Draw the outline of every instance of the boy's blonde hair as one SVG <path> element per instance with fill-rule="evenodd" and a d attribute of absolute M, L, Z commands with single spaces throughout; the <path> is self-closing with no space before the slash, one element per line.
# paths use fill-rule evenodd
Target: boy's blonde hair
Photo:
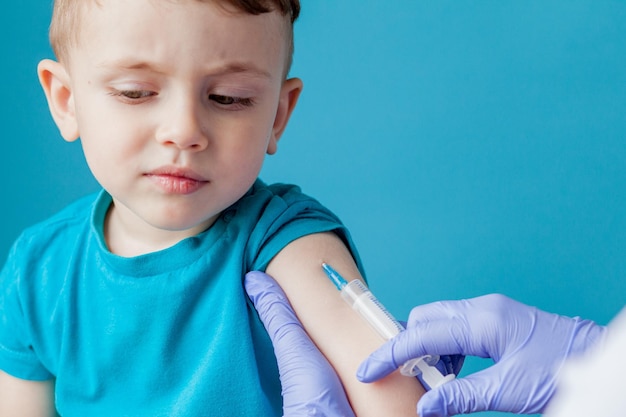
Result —
<path fill-rule="evenodd" d="M 61 62 L 68 60 L 69 49 L 78 45 L 82 21 L 81 17 L 83 8 L 94 4 L 99 5 L 100 0 L 54 0 L 53 13 L 49 33 L 50 42 L 57 59 Z M 212 2 L 225 6 L 230 6 L 242 12 L 257 15 L 270 12 L 277 11 L 290 20 L 287 34 L 290 47 L 285 75 L 290 69 L 294 49 L 293 34 L 293 24 L 300 14 L 300 0 L 194 0 L 202 2 Z"/>

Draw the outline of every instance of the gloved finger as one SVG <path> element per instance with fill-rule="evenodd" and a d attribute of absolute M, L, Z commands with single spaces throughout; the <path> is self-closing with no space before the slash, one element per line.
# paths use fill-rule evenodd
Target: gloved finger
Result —
<path fill-rule="evenodd" d="M 490 294 L 473 298 L 456 300 L 439 301 L 414 307 L 411 311 L 409 317 L 406 328 L 410 328 L 420 323 L 436 321 L 453 321 L 460 320 L 470 321 L 478 319 L 486 313 L 496 313 L 501 312 L 500 309 L 511 307 L 508 305 L 516 302 L 505 296 L 498 294 Z"/>
<path fill-rule="evenodd" d="M 422 417 L 446 417 L 461 414 L 468 414 L 482 411 L 495 410 L 494 405 L 497 401 L 497 397 L 500 393 L 501 386 L 498 375 L 492 369 L 488 369 L 462 378 L 458 378 L 441 385 L 438 387 L 425 393 L 420 399 L 417 406 L 417 412 Z"/>
<path fill-rule="evenodd" d="M 426 322 L 431 321 L 446 320 L 457 317 L 461 314 L 465 313 L 466 306 L 465 305 L 466 300 L 450 300 L 448 301 L 439 301 L 420 305 L 413 307 L 409 315 L 406 327 L 411 327 L 416 322 Z"/>
<path fill-rule="evenodd" d="M 460 373 L 463 364 L 465 359 L 464 355 L 456 354 L 458 355 L 441 355 L 439 360 L 435 366 L 444 376 L 452 374 L 457 375 Z M 407 325 L 406 321 L 398 320 L 406 330 Z"/>
<path fill-rule="evenodd" d="M 465 320 L 439 320 L 425 323 L 416 323 L 406 331 L 402 332 L 384 344 L 370 355 L 360 366 L 357 372 L 357 378 L 363 382 L 372 382 L 381 378 L 392 372 L 410 359 L 426 355 L 468 355 L 488 357 L 481 344 L 467 338 L 473 335 Z"/>
<path fill-rule="evenodd" d="M 417 346 L 410 345 L 414 339 L 408 331 L 404 331 L 384 344 L 367 357 L 360 365 L 356 374 L 358 380 L 366 383 L 375 381 L 393 372 L 401 366 L 406 361 L 405 357 L 413 358 L 421 356 L 425 354 L 421 349 L 421 344 Z M 410 353 L 396 357 L 395 351 L 399 349 Z"/>
<path fill-rule="evenodd" d="M 458 354 L 492 358 L 497 362 L 509 347 L 515 350 L 518 343 L 523 343 L 533 326 L 536 309 L 524 305 L 501 294 L 491 294 L 474 298 L 452 301 L 443 301 L 415 307 L 411 312 L 407 325 L 407 332 L 418 328 L 419 336 L 423 337 L 422 343 L 426 352 L 433 354 Z"/>

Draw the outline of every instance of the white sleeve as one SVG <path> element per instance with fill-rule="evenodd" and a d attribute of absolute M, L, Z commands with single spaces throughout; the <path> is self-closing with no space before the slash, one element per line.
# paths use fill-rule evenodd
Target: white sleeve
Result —
<path fill-rule="evenodd" d="M 615 417 L 626 417 L 626 394 L 624 390 L 624 379 L 626 375 L 626 307 L 609 323 L 606 339 L 597 346 L 592 348 L 582 357 L 570 360 L 564 367 L 560 375 L 557 393 L 549 405 L 543 417 L 585 417 L 592 416 Z"/>

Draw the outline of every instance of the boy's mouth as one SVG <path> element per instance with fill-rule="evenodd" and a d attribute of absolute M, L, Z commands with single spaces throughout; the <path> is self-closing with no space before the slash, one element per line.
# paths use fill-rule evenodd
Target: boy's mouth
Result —
<path fill-rule="evenodd" d="M 185 195 L 193 193 L 204 185 L 209 183 L 209 181 L 193 171 L 188 169 L 177 167 L 161 167 L 143 175 L 148 178 L 164 192 L 170 194 L 178 194 Z"/>

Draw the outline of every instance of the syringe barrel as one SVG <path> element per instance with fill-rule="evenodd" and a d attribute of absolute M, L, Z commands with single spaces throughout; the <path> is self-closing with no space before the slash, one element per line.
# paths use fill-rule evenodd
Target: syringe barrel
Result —
<path fill-rule="evenodd" d="M 348 282 L 327 264 L 323 264 L 323 268 L 326 273 L 340 291 L 342 297 L 383 339 L 389 340 L 406 329 L 393 317 L 360 280 L 356 279 Z M 400 372 L 407 376 L 417 376 L 426 389 L 431 389 L 456 377 L 452 374 L 444 376 L 434 365 L 440 360 L 438 355 L 425 355 L 420 357 L 411 359 L 400 367 Z"/>
<path fill-rule="evenodd" d="M 341 291 L 342 298 L 356 311 L 387 341 L 405 329 L 385 308 L 374 296 L 360 280 L 356 279 L 349 282 Z"/>

